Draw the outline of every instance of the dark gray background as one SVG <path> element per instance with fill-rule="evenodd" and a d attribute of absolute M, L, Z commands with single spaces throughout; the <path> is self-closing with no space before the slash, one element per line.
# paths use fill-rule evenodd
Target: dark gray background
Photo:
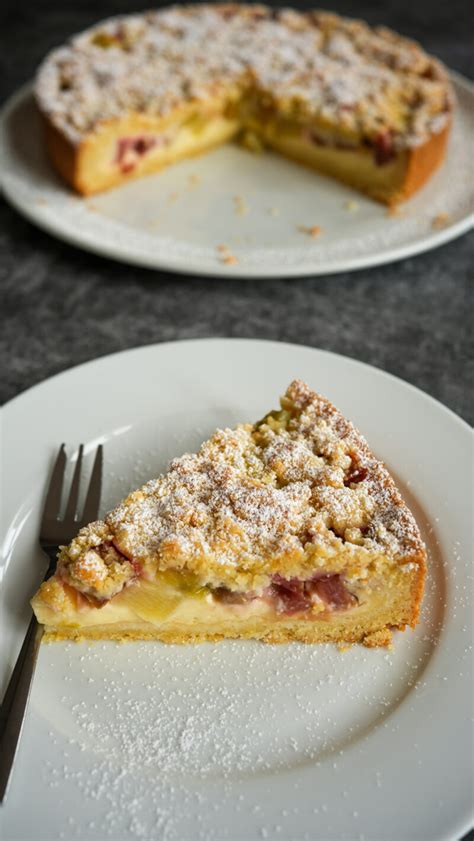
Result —
<path fill-rule="evenodd" d="M 325 278 L 260 281 L 216 280 L 181 276 L 119 265 L 74 249 L 35 229 L 0 200 L 0 293 L 2 297 L 0 351 L 5 373 L 0 385 L 1 403 L 45 378 L 78 363 L 125 348 L 166 340 L 213 336 L 239 336 L 277 339 L 329 349 L 373 364 L 398 375 L 433 395 L 470 422 L 474 420 L 472 397 L 472 268 L 474 261 L 474 237 L 472 233 L 431 253 L 388 266 Z M 143 8 L 144 3 L 107 0 L 93 2 L 40 0 L 4 0 L 0 23 L 0 100 L 4 99 L 31 76 L 46 51 L 74 33 L 107 15 Z M 387 0 L 381 2 L 339 0 L 320 5 L 376 23 L 383 23 L 419 40 L 448 65 L 473 79 L 474 53 L 472 38 L 472 2 L 463 0 L 439 3 L 429 0 Z"/>

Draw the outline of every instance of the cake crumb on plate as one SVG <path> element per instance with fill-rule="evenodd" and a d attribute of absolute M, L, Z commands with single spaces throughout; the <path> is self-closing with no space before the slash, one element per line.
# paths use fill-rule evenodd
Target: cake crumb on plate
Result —
<path fill-rule="evenodd" d="M 224 243 L 216 247 L 219 254 L 219 258 L 220 262 L 226 265 L 234 265 L 238 263 L 238 259 L 229 249 Z"/>
<path fill-rule="evenodd" d="M 249 208 L 245 200 L 245 198 L 239 195 L 235 195 L 233 199 L 234 203 L 234 207 L 236 215 L 243 216 L 247 214 L 249 210 Z"/>
<path fill-rule="evenodd" d="M 397 205 L 392 205 L 394 206 L 389 206 L 386 212 L 386 215 L 391 218 L 400 218 L 404 216 L 404 213 L 402 209 Z"/>
<path fill-rule="evenodd" d="M 319 236 L 322 232 L 321 226 L 317 225 L 309 226 L 299 225 L 297 229 L 302 233 L 309 235 L 311 238 L 315 238 Z"/>
<path fill-rule="evenodd" d="M 222 256 L 221 261 L 223 263 L 227 265 L 234 265 L 238 263 L 238 258 L 234 255 L 230 253 L 227 254 Z"/>
<path fill-rule="evenodd" d="M 434 216 L 431 223 L 431 227 L 436 230 L 436 229 L 440 229 L 444 227 L 448 224 L 450 218 L 449 214 L 445 212 L 441 212 Z"/>

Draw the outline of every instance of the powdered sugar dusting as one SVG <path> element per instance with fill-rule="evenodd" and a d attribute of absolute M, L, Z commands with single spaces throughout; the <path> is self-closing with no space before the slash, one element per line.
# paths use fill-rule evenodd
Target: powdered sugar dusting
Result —
<path fill-rule="evenodd" d="M 61 825 L 59 837 L 165 839 L 238 839 L 249 825 L 247 837 L 292 837 L 295 826 L 306 827 L 299 837 L 310 837 L 315 815 L 322 831 L 333 823 L 335 804 L 364 825 L 368 802 L 355 802 L 350 787 L 338 785 L 347 757 L 354 751 L 362 757 L 366 735 L 382 728 L 399 740 L 403 736 L 394 712 L 400 701 L 416 706 L 423 699 L 427 684 L 424 672 L 442 625 L 443 578 L 435 541 L 429 538 L 432 561 L 422 623 L 416 635 L 400 635 L 393 652 L 369 651 L 357 647 L 340 654 L 328 645 L 313 649 L 295 644 L 286 648 L 231 642 L 194 648 L 143 644 L 124 647 L 104 643 L 90 647 L 71 645 L 48 647 L 42 651 L 40 708 L 49 709 L 54 698 L 56 728 L 51 733 L 52 742 L 65 754 L 62 764 L 43 759 L 43 777 L 46 793 L 73 790 L 81 808 L 71 822 Z M 386 757 L 380 756 L 380 765 L 364 770 L 373 798 L 390 796 L 385 787 Z M 314 781 L 310 801 L 300 789 L 299 777 L 289 772 L 311 768 Z M 277 779 L 286 781 L 278 802 L 271 793 Z M 423 768 L 423 755 L 412 743 L 413 761 Z M 339 795 L 328 807 L 328 786 Z"/>
<path fill-rule="evenodd" d="M 60 703 L 68 709 L 74 734 L 66 748 L 70 756 L 59 769 L 45 762 L 44 777 L 50 787 L 74 785 L 87 814 L 94 814 L 95 832 L 103 837 L 121 837 L 125 830 L 133 838 L 182 839 L 180 824 L 191 813 L 204 815 L 206 826 L 196 830 L 197 837 L 236 837 L 231 824 L 223 835 L 212 833 L 212 822 L 221 823 L 223 814 L 251 813 L 258 830 L 273 836 L 272 826 L 278 823 L 288 831 L 299 810 L 296 791 L 292 785 L 272 820 L 250 792 L 237 794 L 242 780 L 271 778 L 310 763 L 316 770 L 326 763 L 336 776 L 346 748 L 357 741 L 370 720 L 384 726 L 385 716 L 405 690 L 402 680 L 396 691 L 382 689 L 384 676 L 391 669 L 391 654 L 365 655 L 366 662 L 351 672 L 349 662 L 334 670 L 333 655 L 325 648 L 308 655 L 295 646 L 289 651 L 228 644 L 192 650 L 190 657 L 184 649 L 152 652 L 146 646 L 135 646 L 132 656 L 124 657 L 111 646 L 98 646 L 82 655 L 82 662 L 71 664 L 87 682 L 88 690 L 78 699 L 66 687 Z M 341 695 L 357 714 L 338 721 Z M 310 810 L 327 813 L 323 792 L 316 792 Z M 85 751 L 92 773 L 79 771 L 74 756 Z M 407 663 L 403 678 L 411 685 L 416 674 Z M 366 682 L 369 656 L 373 673 L 372 682 Z M 221 793 L 217 801 L 211 795 L 217 785 Z M 67 650 L 66 657 L 75 660 L 74 650 Z M 334 656 L 351 659 L 351 652 Z M 423 667 L 423 655 L 415 669 Z"/>
<path fill-rule="evenodd" d="M 262 6 L 229 5 L 173 7 L 156 12 L 110 19 L 74 38 L 70 44 L 55 51 L 44 61 L 37 78 L 37 94 L 40 107 L 68 138 L 77 143 L 104 120 L 122 116 L 130 111 L 163 116 L 186 103 L 200 103 L 224 95 L 235 99 L 236 87 L 244 90 L 256 88 L 260 95 L 280 103 L 285 114 L 292 105 L 312 118 L 319 115 L 326 124 L 336 123 L 365 137 L 375 137 L 382 129 L 394 130 L 398 147 L 414 146 L 446 125 L 451 105 L 450 87 L 441 65 L 416 45 L 382 28 L 372 30 L 363 23 L 320 12 L 303 14 L 290 10 L 272 10 Z M 391 114 L 390 103 L 398 103 Z"/>
<path fill-rule="evenodd" d="M 126 555 L 140 562 L 158 564 L 159 568 L 186 567 L 210 582 L 246 590 L 268 584 L 272 572 L 285 572 L 287 576 L 309 577 L 315 568 L 353 562 L 366 565 L 374 555 L 382 552 L 396 560 L 419 562 L 422 545 L 416 525 L 383 465 L 372 456 L 364 439 L 334 407 L 299 381 L 293 382 L 282 399 L 282 411 L 271 414 L 260 424 L 218 431 L 196 454 L 174 459 L 167 474 L 147 483 L 141 490 L 133 493 L 105 519 L 115 545 Z M 78 545 L 86 548 L 88 538 L 86 530 L 79 536 Z M 69 551 L 72 561 L 77 553 L 75 540 Z"/>

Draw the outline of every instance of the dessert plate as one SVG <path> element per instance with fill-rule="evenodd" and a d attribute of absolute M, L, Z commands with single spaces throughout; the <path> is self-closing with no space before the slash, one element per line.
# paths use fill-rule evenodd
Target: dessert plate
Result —
<path fill-rule="evenodd" d="M 420 193 L 403 205 L 398 216 L 347 187 L 273 154 L 253 155 L 231 144 L 89 199 L 77 197 L 62 184 L 46 160 L 39 121 L 30 85 L 20 90 L 5 106 L 0 124 L 0 180 L 6 199 L 32 222 L 72 244 L 112 258 L 152 268 L 217 276 L 264 277 L 326 274 L 382 264 L 434 248 L 470 229 L 474 219 L 474 166 L 471 143 L 474 132 L 474 86 L 462 77 L 452 74 L 458 103 L 446 162 Z M 322 229 L 315 238 L 310 233 L 315 227 Z"/>
<path fill-rule="evenodd" d="M 471 760 L 469 748 L 471 627 L 470 588 L 471 431 L 463 421 L 420 391 L 372 367 L 323 351 L 277 343 L 242 340 L 203 340 L 151 346 L 106 357 L 54 377 L 13 400 L 3 410 L 4 553 L 0 631 L 2 682 L 4 688 L 28 619 L 27 600 L 39 583 L 41 559 L 36 541 L 43 494 L 59 441 L 68 441 L 70 455 L 82 440 L 91 458 L 98 442 L 105 443 L 106 481 L 103 504 L 109 508 L 129 490 L 162 470 L 171 457 L 194 448 L 216 427 L 263 415 L 295 375 L 327 395 L 366 435 L 376 453 L 386 461 L 420 524 L 430 555 L 429 580 L 420 624 L 414 632 L 396 633 L 392 651 L 298 645 L 270 646 L 252 642 L 228 642 L 179 647 L 152 643 L 55 644 L 42 647 L 27 718 L 8 797 L 1 813 L 4 841 L 73 838 L 89 841 L 144 839 L 210 839 L 234 841 L 263 839 L 364 839 L 368 841 L 451 841 L 467 830 L 471 817 Z"/>

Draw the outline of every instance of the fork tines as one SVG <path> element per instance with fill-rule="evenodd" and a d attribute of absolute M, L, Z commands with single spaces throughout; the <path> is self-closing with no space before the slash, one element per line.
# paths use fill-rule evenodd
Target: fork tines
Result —
<path fill-rule="evenodd" d="M 103 457 L 103 446 L 99 445 L 96 452 L 83 509 L 82 515 L 79 514 L 78 505 L 84 449 L 84 445 L 80 443 L 74 473 L 63 518 L 61 515 L 61 502 L 63 495 L 64 481 L 67 459 L 65 445 L 61 444 L 52 473 L 45 502 L 40 532 L 40 542 L 44 544 L 55 545 L 68 541 L 74 536 L 75 530 L 98 518 L 102 483 Z"/>

